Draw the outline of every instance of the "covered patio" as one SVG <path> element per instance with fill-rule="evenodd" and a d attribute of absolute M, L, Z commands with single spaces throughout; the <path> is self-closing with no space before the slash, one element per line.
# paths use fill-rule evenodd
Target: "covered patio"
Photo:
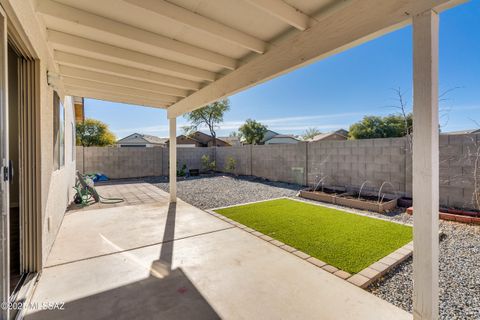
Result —
<path fill-rule="evenodd" d="M 265 319 L 295 318 L 308 319 L 410 319 L 410 314 L 378 298 L 326 271 L 206 212 L 179 200 L 175 203 L 170 203 L 168 194 L 147 183 L 121 184 L 139 196 L 146 193 L 156 193 L 156 202 L 72 212 L 66 216 L 36 289 L 31 303 L 35 305 L 64 301 L 63 310 L 29 310 L 26 319 L 166 319 L 254 319 L 260 316 Z"/>
<path fill-rule="evenodd" d="M 288 314 L 297 316 L 317 314 L 326 319 L 350 318 L 391 319 L 408 317 L 405 313 L 361 291 L 292 259 L 233 228 L 228 227 L 176 198 L 176 117 L 312 62 L 334 54 L 411 23 L 413 23 L 414 95 L 413 191 L 415 216 L 414 229 L 414 319 L 436 319 L 438 315 L 438 77 L 438 13 L 463 1 L 451 0 L 401 0 L 287 1 L 273 0 L 251 1 L 163 1 L 145 0 L 105 1 L 43 0 L 38 2 L 37 15 L 44 25 L 46 38 L 58 72 L 58 86 L 67 94 L 163 108 L 167 109 L 170 128 L 170 194 L 153 211 L 166 218 L 174 211 L 177 220 L 193 211 L 199 213 L 176 226 L 186 230 L 186 239 L 162 242 L 158 234 L 146 243 L 127 252 L 124 246 L 112 241 L 111 248 L 115 253 L 96 258 L 79 256 L 76 262 L 66 261 L 62 264 L 45 268 L 36 296 L 37 300 L 66 298 L 76 307 L 94 300 L 104 313 L 111 309 L 98 302 L 119 295 L 112 288 L 119 284 L 118 275 L 125 274 L 126 287 L 157 285 L 156 276 L 151 276 L 148 284 L 137 281 L 152 273 L 160 272 L 160 277 L 169 278 L 162 270 L 177 270 L 179 278 L 184 280 L 187 293 L 195 287 L 204 296 L 193 298 L 205 312 L 227 318 L 247 318 L 270 311 L 273 319 Z M 110 275 L 101 274 L 102 284 L 95 282 L 95 286 L 75 270 L 101 261 L 110 267 L 120 268 Z M 62 284 L 78 283 L 80 289 L 58 291 Z M 207 234 L 197 234 L 195 224 L 207 226 Z M 130 306 L 130 313 L 146 307 L 140 303 Z M 100 216 L 109 212 L 98 210 L 87 214 Z M 266 276 L 264 266 L 275 266 Z M 115 263 L 112 259 L 137 262 Z M 66 217 L 65 223 L 75 219 L 73 215 Z M 167 299 L 172 305 L 183 301 Z M 54 249 L 50 261 L 56 260 Z M 141 299 L 146 301 L 156 305 L 154 300 Z M 42 312 L 30 317 L 42 317 Z M 149 294 L 150 299 L 160 298 Z M 284 303 L 294 299 L 296 303 Z"/>

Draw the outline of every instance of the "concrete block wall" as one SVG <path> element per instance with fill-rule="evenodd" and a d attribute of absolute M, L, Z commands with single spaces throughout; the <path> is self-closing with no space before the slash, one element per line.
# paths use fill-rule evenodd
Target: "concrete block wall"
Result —
<path fill-rule="evenodd" d="M 251 144 L 246 146 L 223 147 L 215 149 L 217 170 L 219 171 L 226 172 L 225 168 L 228 162 L 229 156 L 235 160 L 235 169 L 233 173 L 239 175 L 252 175 L 252 148 Z"/>
<path fill-rule="evenodd" d="M 367 180 L 364 188 L 377 191 L 385 181 L 383 192 L 390 193 L 394 190 L 397 195 L 412 196 L 412 161 L 411 142 L 406 138 L 392 138 L 346 141 L 329 141 L 280 145 L 248 146 L 209 148 L 178 148 L 177 158 L 179 168 L 185 163 L 189 169 L 203 169 L 201 158 L 205 154 L 216 161 L 216 170 L 226 173 L 225 166 L 230 156 L 236 160 L 235 175 L 251 175 L 268 179 L 305 185 L 312 185 L 324 176 L 326 185 L 346 186 L 353 189 L 358 188 Z M 476 180 L 480 189 L 480 134 L 472 135 L 440 135 L 440 205 L 464 208 L 474 208 L 473 196 Z M 93 147 L 87 148 L 77 147 L 77 169 L 84 172 L 103 172 L 112 178 L 127 178 L 164 175 L 168 175 L 168 148 L 103 148 Z M 473 178 L 477 171 L 477 180 Z"/>
<path fill-rule="evenodd" d="M 127 148 L 105 147 L 77 147 L 77 169 L 84 173 L 101 172 L 105 174 L 110 178 L 114 179 L 127 178 L 132 178 L 163 175 L 163 148 Z M 82 166 L 79 165 L 81 162 Z"/>
<path fill-rule="evenodd" d="M 287 144 L 252 146 L 252 175 L 275 181 L 280 181 L 305 185 L 307 172 L 306 153 L 307 143 L 303 142 L 296 144 Z"/>
<path fill-rule="evenodd" d="M 308 143 L 308 185 L 312 185 L 323 178 L 325 185 L 345 186 L 359 188 L 364 182 L 366 189 L 378 190 L 385 181 L 384 188 L 385 192 L 394 191 L 403 194 L 407 192 L 406 181 L 406 139 L 402 138 L 386 139 L 352 140 L 344 141 L 324 141 Z"/>
<path fill-rule="evenodd" d="M 480 134 L 469 134 L 465 135 L 440 135 L 440 200 L 441 204 L 461 208 L 475 208 L 479 204 L 474 200 L 475 184 L 477 184 L 477 195 L 480 187 Z"/>
<path fill-rule="evenodd" d="M 211 162 L 214 160 L 214 152 L 213 148 L 177 148 L 177 168 L 179 169 L 185 164 L 187 165 L 187 169 L 198 169 L 204 171 L 201 159 L 203 155 L 209 156 Z M 168 175 L 169 162 L 169 153 L 168 148 L 161 148 L 164 149 L 164 163 L 163 167 L 165 168 L 164 175 Z"/>

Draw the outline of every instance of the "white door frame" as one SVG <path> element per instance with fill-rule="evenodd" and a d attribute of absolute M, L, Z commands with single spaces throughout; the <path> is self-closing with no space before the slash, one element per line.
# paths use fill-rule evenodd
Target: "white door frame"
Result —
<path fill-rule="evenodd" d="M 10 289 L 10 266 L 9 237 L 9 197 L 8 168 L 8 162 L 9 158 L 8 151 L 8 109 L 7 58 L 7 51 L 8 47 L 7 40 L 7 20 L 5 12 L 0 5 L 0 97 L 0 156 L 1 172 L 0 177 L 1 229 L 0 239 L 1 261 L 1 272 L 0 276 L 2 277 L 1 286 L 2 305 L 0 319 L 8 319 L 9 315 L 9 310 L 2 303 L 9 303 Z"/>

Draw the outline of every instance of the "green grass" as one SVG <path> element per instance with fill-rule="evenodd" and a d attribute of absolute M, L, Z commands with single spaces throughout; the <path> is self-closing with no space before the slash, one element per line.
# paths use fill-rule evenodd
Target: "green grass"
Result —
<path fill-rule="evenodd" d="M 285 243 L 340 269 L 352 273 L 357 273 L 412 240 L 412 227 L 349 213 L 343 211 L 287 199 L 278 199 L 269 201 L 215 210 L 216 212 Z"/>

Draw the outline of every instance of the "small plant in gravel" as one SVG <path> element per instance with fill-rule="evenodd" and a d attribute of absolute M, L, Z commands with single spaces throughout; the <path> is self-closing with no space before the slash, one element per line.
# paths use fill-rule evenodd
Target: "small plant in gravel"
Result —
<path fill-rule="evenodd" d="M 187 169 L 187 165 L 185 164 L 183 164 L 181 168 L 182 169 L 177 170 L 177 176 L 183 177 L 186 176 Z"/>
<path fill-rule="evenodd" d="M 236 161 L 233 157 L 229 156 L 227 159 L 225 166 L 225 170 L 229 173 L 233 173 L 235 171 L 236 167 Z"/>
<path fill-rule="evenodd" d="M 209 155 L 203 155 L 201 158 L 202 165 L 204 170 L 208 172 L 213 171 L 215 170 L 216 166 L 216 165 L 215 161 L 211 161 Z"/>

